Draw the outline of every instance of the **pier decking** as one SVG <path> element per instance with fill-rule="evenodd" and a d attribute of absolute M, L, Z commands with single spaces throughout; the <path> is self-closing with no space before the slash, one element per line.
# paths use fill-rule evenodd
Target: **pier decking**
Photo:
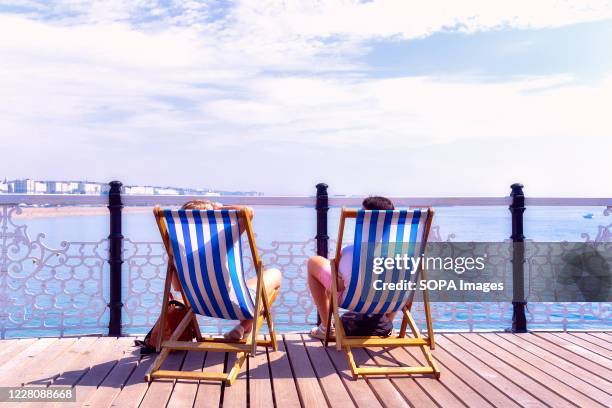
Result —
<path fill-rule="evenodd" d="M 604 332 L 535 332 L 526 334 L 486 333 L 447 334 L 436 336 L 437 346 L 433 352 L 442 372 L 440 381 L 427 377 L 371 377 L 367 379 L 352 380 L 344 356 L 333 347 L 326 348 L 305 334 L 285 334 L 279 337 L 279 352 L 261 351 L 245 365 L 235 384 L 230 387 L 208 382 L 159 380 L 148 384 L 142 380 L 154 356 L 140 357 L 138 349 L 133 346 L 133 337 L 98 337 L 25 339 L 0 341 L 0 386 L 76 386 L 77 403 L 5 403 L 0 406 L 35 407 L 39 406 L 142 407 L 179 407 L 206 406 L 241 407 L 358 406 L 362 407 L 499 406 L 610 407 L 612 403 L 612 334 Z M 165 368 L 199 371 L 216 370 L 232 362 L 233 357 L 220 353 L 176 352 L 165 361 Z M 411 363 L 422 357 L 404 349 L 388 350 L 371 349 L 357 351 L 354 356 L 364 365 Z"/>

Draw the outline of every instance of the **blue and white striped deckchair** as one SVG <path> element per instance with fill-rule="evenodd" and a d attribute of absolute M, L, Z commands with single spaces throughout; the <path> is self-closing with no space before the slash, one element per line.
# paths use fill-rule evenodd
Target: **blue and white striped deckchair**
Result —
<path fill-rule="evenodd" d="M 415 291 L 408 289 L 411 281 L 416 289 L 420 280 L 426 279 L 426 271 L 423 267 L 423 259 L 434 210 L 429 208 L 410 210 L 342 210 L 335 259 L 331 260 L 333 274 L 328 329 L 333 315 L 336 326 L 336 345 L 339 351 L 344 348 L 353 375 L 375 375 L 427 373 L 439 378 L 439 370 L 429 351 L 434 345 L 431 316 L 427 291 L 423 292 L 424 306 L 427 324 L 427 337 L 422 336 L 410 313 Z M 428 365 L 423 367 L 375 367 L 361 368 L 356 366 L 351 353 L 351 347 L 367 347 L 370 346 L 419 346 L 425 355 Z M 345 335 L 339 313 L 340 308 L 354 312 L 372 314 L 381 314 L 403 311 L 403 319 L 399 336 L 383 338 L 377 336 L 367 337 L 351 337 Z M 344 282 L 345 289 L 338 300 L 336 284 L 345 223 L 348 218 L 355 218 L 355 230 L 350 278 L 348 282 Z M 382 266 L 381 261 L 388 258 L 401 259 L 399 266 L 396 261 L 389 267 Z M 414 338 L 405 338 L 406 329 L 409 325 Z M 388 289 L 390 284 L 401 284 L 401 289 L 397 290 Z"/>
<path fill-rule="evenodd" d="M 257 251 L 250 221 L 245 210 L 205 210 L 187 209 L 174 210 L 155 207 L 154 212 L 169 259 L 163 304 L 168 301 L 172 276 L 175 275 L 180 283 L 180 291 L 187 308 L 187 314 L 168 342 L 159 339 L 158 348 L 161 352 L 147 374 L 146 380 L 157 378 L 190 378 L 223 380 L 231 385 L 248 354 L 254 354 L 257 345 L 272 346 L 276 351 L 276 340 L 269 308 L 278 293 L 266 294 L 262 279 L 263 267 Z M 171 350 L 181 350 L 239 352 L 239 357 L 230 373 L 200 373 L 159 370 L 160 365 Z M 204 339 L 199 332 L 196 315 L 231 320 L 248 320 L 258 316 L 251 336 L 244 341 L 238 342 L 218 338 Z M 241 226 L 247 234 L 252 257 L 258 276 L 257 289 L 253 294 L 247 286 L 244 276 L 241 238 Z M 267 341 L 257 340 L 257 334 L 265 318 L 268 323 L 271 339 Z M 188 327 L 195 329 L 197 342 L 177 341 Z M 160 322 L 164 324 L 166 307 L 162 307 Z M 263 308 L 263 313 L 254 312 Z"/>

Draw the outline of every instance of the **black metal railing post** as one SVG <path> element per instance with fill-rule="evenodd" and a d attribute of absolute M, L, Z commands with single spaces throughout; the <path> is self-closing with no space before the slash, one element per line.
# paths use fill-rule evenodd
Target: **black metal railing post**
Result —
<path fill-rule="evenodd" d="M 317 213 L 317 229 L 316 233 L 317 251 L 317 255 L 327 258 L 328 256 L 328 243 L 329 239 L 327 227 L 328 225 L 328 220 L 327 216 L 329 208 L 327 191 L 328 185 L 324 183 L 320 183 L 316 185 L 317 190 L 316 197 L 316 204 L 315 208 Z"/>
<path fill-rule="evenodd" d="M 122 292 L 122 271 L 123 257 L 122 253 L 123 247 L 122 222 L 122 210 L 121 191 L 122 183 L 118 181 L 111 181 L 108 199 L 108 207 L 110 215 L 110 233 L 108 238 L 109 244 L 108 262 L 110 266 L 110 300 L 108 305 L 110 313 L 108 336 L 121 336 Z"/>
<path fill-rule="evenodd" d="M 328 243 L 329 239 L 328 232 L 328 218 L 327 218 L 329 207 L 327 189 L 328 185 L 324 183 L 320 183 L 316 185 L 317 191 L 315 208 L 317 216 L 317 224 L 316 237 L 315 237 L 317 245 L 317 255 L 327 258 L 328 256 Z M 321 324 L 321 319 L 319 314 L 317 314 L 317 324 Z"/>
<path fill-rule="evenodd" d="M 512 202 L 509 207 L 512 217 L 512 233 L 511 238 L 513 242 L 512 262 L 513 276 L 513 312 L 512 327 L 508 330 L 514 333 L 523 333 L 527 332 L 527 323 L 525 311 L 526 305 L 524 289 L 524 275 L 525 253 L 524 243 L 525 237 L 523 231 L 523 216 L 525 209 L 525 198 L 523 190 L 523 185 L 519 183 L 511 184 L 511 194 Z"/>

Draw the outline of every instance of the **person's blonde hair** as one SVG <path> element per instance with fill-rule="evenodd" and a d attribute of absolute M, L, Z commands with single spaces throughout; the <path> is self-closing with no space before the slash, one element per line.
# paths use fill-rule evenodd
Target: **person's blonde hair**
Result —
<path fill-rule="evenodd" d="M 192 200 L 187 202 L 182 205 L 181 209 L 188 210 L 194 210 L 192 209 L 201 210 L 210 210 L 214 209 L 213 204 L 210 200 L 209 200 L 203 199 L 205 200 Z"/>

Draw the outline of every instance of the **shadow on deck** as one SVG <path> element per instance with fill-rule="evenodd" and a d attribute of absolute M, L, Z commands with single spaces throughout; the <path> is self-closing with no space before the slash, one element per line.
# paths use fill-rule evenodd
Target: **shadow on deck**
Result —
<path fill-rule="evenodd" d="M 488 333 L 442 334 L 437 336 L 437 347 L 433 352 L 442 372 L 440 381 L 427 377 L 374 377 L 353 381 L 343 354 L 330 347 L 325 349 L 321 343 L 304 334 L 285 334 L 279 338 L 279 352 L 263 351 L 248 360 L 234 385 L 230 387 L 211 382 L 158 380 L 149 384 L 142 380 L 154 356 L 140 357 L 138 349 L 133 346 L 133 337 L 114 338 L 101 337 L 21 339 L 0 341 L 0 386 L 76 386 L 77 403 L 55 403 L 57 407 L 80 406 L 103 407 L 190 407 L 194 406 L 257 407 L 382 406 L 478 406 L 547 406 L 564 407 L 585 406 L 612 406 L 612 334 L 604 332 L 536 332 L 527 334 Z M 163 368 L 199 371 L 217 371 L 222 367 L 232 364 L 233 355 L 210 353 L 174 352 L 165 362 Z M 361 365 L 412 364 L 422 356 L 404 349 L 374 349 L 356 350 L 355 357 Z M 44 404 L 14 403 L 18 407 L 39 406 Z"/>

